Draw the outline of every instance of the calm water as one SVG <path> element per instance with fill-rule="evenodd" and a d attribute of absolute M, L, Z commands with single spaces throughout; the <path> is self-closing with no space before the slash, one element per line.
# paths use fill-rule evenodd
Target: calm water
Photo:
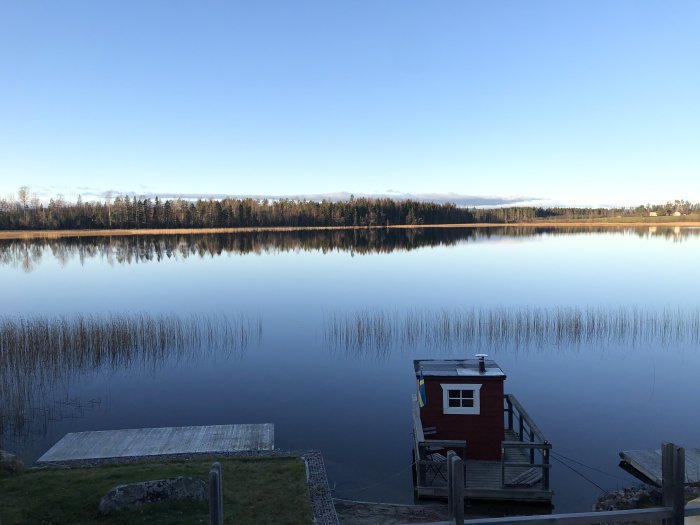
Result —
<path fill-rule="evenodd" d="M 460 229 L 102 238 L 0 242 L 0 315 L 16 316 L 131 313 L 244 316 L 262 326 L 261 336 L 232 351 L 203 350 L 114 361 L 94 360 L 77 365 L 47 364 L 50 370 L 0 368 L 2 383 L 20 389 L 28 406 L 15 409 L 3 398 L 3 446 L 32 461 L 68 432 L 119 428 L 273 422 L 278 449 L 321 449 L 336 496 L 354 499 L 399 502 L 412 502 L 410 397 L 415 388 L 411 359 L 429 357 L 469 357 L 485 349 L 507 373 L 506 391 L 516 394 L 554 446 L 555 452 L 598 470 L 573 465 L 595 484 L 607 489 L 636 482 L 617 467 L 619 450 L 657 447 L 663 439 L 687 446 L 700 446 L 699 387 L 700 354 L 696 338 L 543 343 L 484 345 L 428 344 L 424 341 L 381 349 L 339 346 L 327 337 L 329 319 L 370 311 L 400 318 L 412 311 L 434 312 L 470 308 L 643 308 L 649 311 L 696 311 L 700 306 L 700 281 L 696 276 L 700 250 L 700 231 L 661 229 L 617 231 Z M 589 510 L 600 489 L 556 461 L 552 473 L 557 511 Z"/>

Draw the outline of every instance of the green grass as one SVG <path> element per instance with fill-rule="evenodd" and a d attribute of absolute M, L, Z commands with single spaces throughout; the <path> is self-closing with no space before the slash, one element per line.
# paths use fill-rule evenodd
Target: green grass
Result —
<path fill-rule="evenodd" d="M 23 524 L 131 524 L 147 523 L 151 525 L 209 523 L 207 503 L 182 502 L 147 505 L 135 510 L 103 517 L 97 512 L 100 499 L 114 486 L 127 483 L 173 477 L 181 475 L 198 477 L 208 482 L 208 473 L 213 461 L 220 461 L 222 469 L 225 523 L 246 524 L 284 523 L 295 524 L 312 522 L 312 513 L 306 482 L 304 462 L 299 458 L 230 458 L 222 459 L 140 463 L 125 465 L 113 465 L 94 468 L 39 470 L 0 479 L 0 521 L 1 525 Z"/>

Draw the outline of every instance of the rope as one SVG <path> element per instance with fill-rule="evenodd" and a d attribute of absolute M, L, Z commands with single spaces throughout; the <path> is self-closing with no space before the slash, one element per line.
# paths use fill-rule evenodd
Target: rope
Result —
<path fill-rule="evenodd" d="M 599 473 L 610 477 L 619 480 L 627 482 L 628 479 L 616 475 L 599 469 L 586 464 L 576 460 L 570 457 L 568 457 L 562 454 L 557 453 L 553 451 L 550 451 L 550 454 L 554 456 L 559 456 L 559 458 L 565 459 L 578 465 Z"/>
<path fill-rule="evenodd" d="M 601 492 L 606 493 L 607 491 L 582 473 L 577 470 L 556 457 L 552 458 L 557 461 L 574 472 L 575 473 L 599 489 Z"/>

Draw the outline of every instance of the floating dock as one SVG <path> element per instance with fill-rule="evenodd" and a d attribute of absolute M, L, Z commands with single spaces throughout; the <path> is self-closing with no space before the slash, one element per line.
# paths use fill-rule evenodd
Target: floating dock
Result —
<path fill-rule="evenodd" d="M 553 493 L 549 485 L 549 451 L 552 447 L 546 441 L 530 442 L 526 440 L 520 441 L 521 433 L 511 427 L 505 430 L 505 439 L 502 443 L 503 449 L 502 459 L 498 461 L 473 460 L 468 458 L 465 462 L 465 499 L 547 504 L 551 504 Z M 425 440 L 418 412 L 418 405 L 414 398 L 414 456 L 416 467 L 415 478 L 416 482 L 415 491 L 418 498 L 446 498 L 448 490 L 447 475 L 447 463 L 441 454 L 437 458 L 428 452 L 434 448 L 455 449 L 456 442 L 433 440 Z M 531 457 L 536 451 L 545 453 L 544 459 L 537 462 Z M 529 421 L 526 416 L 519 420 L 527 425 Z M 515 401 L 514 397 L 509 395 L 509 401 Z M 466 441 L 461 446 L 466 450 Z"/>
<path fill-rule="evenodd" d="M 415 360 L 414 365 L 420 399 L 414 395 L 412 402 L 414 445 L 414 490 L 418 498 L 448 498 L 447 456 L 451 450 L 465 461 L 464 496 L 469 500 L 532 503 L 550 506 L 553 493 L 550 487 L 550 452 L 552 447 L 529 415 L 513 395 L 504 393 L 505 374 L 495 362 L 486 359 L 485 354 L 477 354 L 477 359 Z"/>
<path fill-rule="evenodd" d="M 270 451 L 274 449 L 274 424 L 247 424 L 177 427 L 131 429 L 69 433 L 37 460 L 38 463 L 142 457 L 184 454 L 203 454 L 230 453 L 250 451 Z"/>
<path fill-rule="evenodd" d="M 661 450 L 628 450 L 619 453 L 621 459 L 620 466 L 643 482 L 653 484 L 660 487 L 662 486 L 662 467 Z M 700 483 L 700 448 L 685 448 L 685 466 L 686 484 L 693 484 Z"/>

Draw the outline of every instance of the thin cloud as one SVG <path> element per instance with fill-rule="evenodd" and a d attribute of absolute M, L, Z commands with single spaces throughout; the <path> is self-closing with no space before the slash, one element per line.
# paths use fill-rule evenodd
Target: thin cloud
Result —
<path fill-rule="evenodd" d="M 277 200 L 281 199 L 319 201 L 325 200 L 333 202 L 346 201 L 352 197 L 361 198 L 403 200 L 412 200 L 439 203 L 452 203 L 458 206 L 468 207 L 520 205 L 546 200 L 538 197 L 528 197 L 482 196 L 458 194 L 453 192 L 443 193 L 408 193 L 389 190 L 385 193 L 353 193 L 345 191 L 322 193 L 279 194 L 235 194 L 213 193 L 165 193 L 130 191 L 123 192 L 113 190 L 100 192 L 99 197 L 115 196 L 120 194 L 151 198 L 172 199 L 182 198 L 187 200 L 206 199 L 243 198 L 251 198 L 257 200 Z"/>
<path fill-rule="evenodd" d="M 319 193 L 277 194 L 242 194 L 220 193 L 183 193 L 144 191 L 143 187 L 136 190 L 108 189 L 86 186 L 77 187 L 72 191 L 54 186 L 47 186 L 37 189 L 41 199 L 46 200 L 62 193 L 70 200 L 77 199 L 79 194 L 84 200 L 95 200 L 113 199 L 118 196 L 126 196 L 142 198 L 178 199 L 193 200 L 201 199 L 206 200 L 218 200 L 228 198 L 251 198 L 257 200 L 278 200 L 282 199 L 315 201 L 319 202 L 324 200 L 333 202 L 348 201 L 351 197 L 360 198 L 402 200 L 413 200 L 425 202 L 433 202 L 438 204 L 451 203 L 461 207 L 539 206 L 546 205 L 549 201 L 541 198 L 528 196 L 468 195 L 454 192 L 434 193 L 412 193 L 389 189 L 380 193 L 353 193 L 346 191 Z"/>

